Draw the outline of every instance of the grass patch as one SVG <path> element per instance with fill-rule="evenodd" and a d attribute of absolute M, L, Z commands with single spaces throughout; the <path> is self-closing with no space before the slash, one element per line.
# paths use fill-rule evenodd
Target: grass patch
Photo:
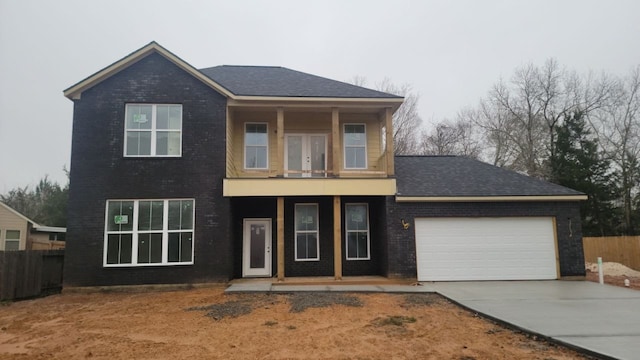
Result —
<path fill-rule="evenodd" d="M 377 318 L 373 321 L 376 326 L 403 326 L 408 323 L 415 323 L 417 318 L 406 316 L 388 316 L 385 318 Z"/>

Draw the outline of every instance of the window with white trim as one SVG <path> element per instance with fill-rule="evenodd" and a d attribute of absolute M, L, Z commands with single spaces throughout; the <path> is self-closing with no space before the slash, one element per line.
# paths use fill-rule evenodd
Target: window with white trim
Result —
<path fill-rule="evenodd" d="M 245 152 L 244 163 L 245 169 L 268 169 L 268 127 L 267 123 L 245 123 L 244 152 Z"/>
<path fill-rule="evenodd" d="M 125 147 L 124 154 L 128 157 L 177 157 L 181 156 L 182 125 L 182 105 L 174 104 L 127 104 L 125 111 Z"/>
<path fill-rule="evenodd" d="M 5 242 L 4 247 L 5 251 L 12 251 L 19 250 L 20 244 L 20 231 L 18 230 L 6 230 L 5 235 Z"/>
<path fill-rule="evenodd" d="M 158 265 L 193 264 L 194 212 L 195 214 L 194 199 L 173 199 L 169 200 L 107 200 L 104 253 L 104 266 L 133 266 Z"/>
<path fill-rule="evenodd" d="M 320 259 L 319 252 L 319 238 L 318 215 L 318 204 L 295 204 L 295 261 L 316 261 Z"/>
<path fill-rule="evenodd" d="M 365 124 L 344 124 L 343 132 L 344 156 L 344 169 L 367 169 L 367 153 L 366 144 L 367 140 L 366 133 L 366 128 Z"/>
<path fill-rule="evenodd" d="M 346 260 L 370 260 L 370 241 L 368 204 L 364 203 L 365 204 L 345 204 L 345 214 L 346 244 Z"/>

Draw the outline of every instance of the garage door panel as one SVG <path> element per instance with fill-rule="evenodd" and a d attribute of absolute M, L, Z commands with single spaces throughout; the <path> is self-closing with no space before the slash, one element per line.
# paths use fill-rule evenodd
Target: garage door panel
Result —
<path fill-rule="evenodd" d="M 557 278 L 554 234 L 552 218 L 516 218 L 415 218 L 416 246 L 416 257 L 419 281 L 485 280 L 522 280 L 553 279 Z"/>

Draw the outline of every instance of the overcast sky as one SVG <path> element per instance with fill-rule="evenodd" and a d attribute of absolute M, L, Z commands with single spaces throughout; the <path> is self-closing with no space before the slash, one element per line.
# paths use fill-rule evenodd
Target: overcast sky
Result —
<path fill-rule="evenodd" d="M 386 77 L 396 84 L 409 83 L 420 96 L 420 113 L 425 122 L 454 116 L 461 108 L 475 105 L 501 76 L 509 78 L 516 67 L 530 63 L 541 65 L 550 57 L 556 58 L 561 65 L 580 72 L 592 71 L 623 75 L 640 62 L 640 1 L 533 0 L 527 1 L 330 1 L 172 1 L 0 0 L 0 194 L 18 186 L 33 185 L 46 174 L 55 181 L 66 183 L 63 166 L 69 167 L 73 105 L 61 91 L 154 40 L 197 68 L 226 64 L 278 65 L 342 81 L 358 76 L 366 77 L 370 86 Z"/>

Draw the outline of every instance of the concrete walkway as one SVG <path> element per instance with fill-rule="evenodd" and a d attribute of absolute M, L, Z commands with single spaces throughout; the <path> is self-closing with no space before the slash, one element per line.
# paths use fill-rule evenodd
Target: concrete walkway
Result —
<path fill-rule="evenodd" d="M 640 359 L 640 291 L 582 281 L 519 281 L 424 283 L 420 286 L 387 284 L 377 285 L 291 285 L 273 284 L 269 281 L 232 284 L 226 291 L 227 293 L 250 292 L 276 292 L 321 291 L 404 293 L 423 292 L 436 292 L 471 310 L 528 332 L 546 337 L 573 347 L 584 349 L 599 357 L 619 359 Z"/>

